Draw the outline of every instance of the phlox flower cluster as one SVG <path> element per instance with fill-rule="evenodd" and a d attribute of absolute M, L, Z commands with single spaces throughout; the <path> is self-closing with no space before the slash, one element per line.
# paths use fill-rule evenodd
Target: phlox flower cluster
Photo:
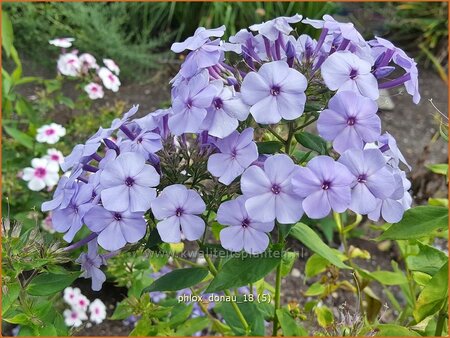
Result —
<path fill-rule="evenodd" d="M 220 242 L 228 250 L 257 254 L 267 250 L 271 240 L 270 234 L 278 224 L 294 224 L 304 218 L 321 219 L 333 212 L 341 213 L 347 210 L 364 215 L 375 221 L 381 218 L 389 222 L 398 222 L 411 204 L 410 185 L 402 166 L 409 167 L 391 135 L 382 129 L 376 101 L 380 88 L 391 88 L 403 85 L 416 103 L 419 99 L 416 63 L 401 50 L 382 38 L 365 41 L 351 23 L 341 23 L 326 15 L 320 20 L 312 20 L 296 15 L 292 17 L 282 17 L 241 30 L 227 41 L 221 39 L 225 30 L 224 26 L 214 29 L 198 28 L 192 37 L 172 45 L 172 51 L 187 54 L 179 72 L 171 81 L 172 106 L 135 119 L 138 107 L 133 107 L 109 126 L 102 127 L 83 144 L 76 145 L 62 165 L 63 170 L 71 170 L 71 175 L 61 178 L 52 200 L 43 204 L 42 209 L 53 212 L 54 230 L 65 234 L 64 239 L 70 243 L 84 224 L 92 233 L 74 245 L 78 247 L 89 243 L 88 259 L 79 259 L 86 277 L 92 277 L 97 289 L 104 278 L 98 271 L 109 255 L 114 255 L 127 244 L 139 242 L 150 228 L 156 228 L 163 242 L 175 243 L 185 240 L 193 241 L 203 239 L 212 216 L 221 225 Z M 332 151 L 306 161 L 295 158 L 288 149 L 268 154 L 258 150 L 257 141 L 276 124 L 294 129 L 310 118 L 316 118 L 318 135 L 332 144 Z M 301 32 L 301 25 L 311 26 L 321 31 L 318 41 L 304 34 L 296 36 L 292 24 L 297 24 L 297 31 Z M 394 79 L 390 76 L 395 69 L 403 74 Z M 97 245 L 110 253 L 99 254 Z M 317 109 L 305 108 L 310 104 L 321 107 Z"/>
<path fill-rule="evenodd" d="M 78 328 L 83 324 L 83 322 L 88 320 L 92 323 L 101 324 L 106 317 L 106 306 L 100 299 L 96 299 L 92 302 L 85 296 L 81 292 L 80 288 L 75 288 L 67 287 L 64 291 L 63 298 L 66 304 L 70 306 L 70 308 L 64 310 L 63 314 L 66 326 Z"/>
<path fill-rule="evenodd" d="M 103 59 L 103 66 L 99 65 L 95 57 L 88 53 L 84 53 L 80 54 L 78 50 L 67 51 L 72 45 L 74 38 L 58 38 L 49 41 L 50 44 L 61 48 L 61 53 L 57 62 L 57 68 L 59 73 L 65 76 L 82 79 L 83 85 L 83 89 L 91 100 L 100 99 L 104 97 L 104 87 L 110 91 L 117 92 L 121 84 L 119 77 L 120 69 L 116 63 L 111 59 Z"/>

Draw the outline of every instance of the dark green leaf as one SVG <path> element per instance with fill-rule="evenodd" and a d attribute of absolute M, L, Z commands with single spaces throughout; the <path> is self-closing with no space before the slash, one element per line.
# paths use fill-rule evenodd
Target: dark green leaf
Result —
<path fill-rule="evenodd" d="M 127 301 L 123 301 L 118 303 L 110 319 L 113 320 L 122 320 L 127 318 L 133 314 L 133 312 L 130 306 Z"/>
<path fill-rule="evenodd" d="M 71 285 L 79 276 L 81 272 L 72 272 L 64 275 L 60 274 L 47 273 L 43 273 L 35 277 L 27 288 L 28 294 L 36 296 L 41 296 L 52 295 L 58 292 Z"/>
<path fill-rule="evenodd" d="M 402 220 L 401 221 L 390 226 L 377 240 L 384 240 L 389 239 L 393 240 L 406 239 L 418 239 L 432 235 L 433 232 L 437 230 L 447 228 L 448 224 L 448 209 L 443 207 L 431 206 L 417 206 L 406 211 Z"/>
<path fill-rule="evenodd" d="M 310 149 L 322 155 L 324 155 L 328 153 L 327 149 L 328 149 L 326 141 L 324 140 L 320 137 L 316 135 L 306 132 L 300 132 L 295 134 L 295 137 L 298 142 L 303 146 L 308 149 Z"/>
<path fill-rule="evenodd" d="M 290 235 L 298 240 L 311 250 L 327 260 L 334 265 L 342 269 L 351 268 L 344 264 L 335 252 L 321 240 L 321 238 L 309 227 L 303 223 L 298 223 L 290 230 Z"/>
<path fill-rule="evenodd" d="M 275 251 L 265 257 L 263 256 L 256 256 L 234 257 L 230 259 L 226 262 L 208 287 L 206 292 L 215 292 L 246 285 L 257 281 L 264 277 L 280 264 L 282 253 Z"/>
<path fill-rule="evenodd" d="M 146 248 L 153 250 L 157 248 L 160 243 L 162 243 L 162 241 L 157 230 L 157 228 L 153 228 L 150 233 L 146 244 Z"/>
<path fill-rule="evenodd" d="M 283 146 L 283 145 L 281 142 L 277 141 L 267 141 L 263 142 L 257 142 L 257 145 L 259 154 L 273 154 L 278 152 Z"/>
<path fill-rule="evenodd" d="M 206 278 L 209 272 L 206 268 L 187 268 L 185 269 L 178 269 L 168 273 L 164 275 L 151 284 L 149 287 L 145 288 L 143 292 L 162 291 L 175 291 L 190 287 L 195 285 L 199 283 Z"/>

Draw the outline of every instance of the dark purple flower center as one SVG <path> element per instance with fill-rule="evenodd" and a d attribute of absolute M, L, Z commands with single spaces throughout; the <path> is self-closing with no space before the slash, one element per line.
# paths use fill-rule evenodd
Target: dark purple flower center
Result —
<path fill-rule="evenodd" d="M 140 138 L 137 138 L 136 142 L 139 144 L 143 142 L 143 138 L 142 137 L 138 137 Z"/>
<path fill-rule="evenodd" d="M 113 216 L 116 221 L 121 221 L 122 217 L 123 216 L 119 213 L 115 213 L 114 216 Z"/>
<path fill-rule="evenodd" d="M 234 159 L 237 157 L 237 151 L 234 147 L 231 151 L 231 158 Z"/>
<path fill-rule="evenodd" d="M 274 96 L 276 96 L 280 94 L 280 89 L 282 89 L 278 86 L 274 85 L 270 90 L 270 94 Z"/>
<path fill-rule="evenodd" d="M 54 134 L 57 132 L 53 129 L 47 129 L 45 132 L 45 134 L 49 136 Z"/>
<path fill-rule="evenodd" d="M 243 228 L 247 228 L 250 224 L 251 223 L 249 219 L 247 218 L 246 218 L 242 221 L 241 225 Z"/>
<path fill-rule="evenodd" d="M 46 169 L 41 167 L 39 167 L 35 169 L 34 174 L 35 177 L 42 178 L 46 176 Z"/>
<path fill-rule="evenodd" d="M 129 187 L 133 186 L 134 182 L 135 182 L 133 178 L 129 177 L 127 177 L 125 181 L 125 185 Z"/>
<path fill-rule="evenodd" d="M 325 181 L 322 183 L 322 187 L 320 187 L 324 190 L 326 190 L 330 189 L 331 185 L 331 182 L 329 181 Z"/>
<path fill-rule="evenodd" d="M 367 179 L 367 175 L 366 174 L 363 174 L 359 175 L 357 179 L 358 183 L 366 183 Z"/>
<path fill-rule="evenodd" d="M 221 98 L 220 97 L 216 97 L 213 102 L 213 104 L 216 110 L 222 109 L 223 105 L 223 102 Z"/>
<path fill-rule="evenodd" d="M 177 217 L 181 217 L 184 211 L 180 206 L 178 209 L 177 207 L 175 214 Z"/>
<path fill-rule="evenodd" d="M 190 109 L 192 108 L 192 105 L 193 103 L 191 99 L 188 99 L 186 103 L 187 108 Z"/>
<path fill-rule="evenodd" d="M 357 77 L 358 75 L 358 71 L 356 69 L 352 69 L 349 75 L 351 80 L 352 79 L 353 79 Z"/>
<path fill-rule="evenodd" d="M 271 188 L 271 190 L 274 194 L 278 195 L 281 191 L 281 187 L 279 185 L 275 184 L 273 184 Z"/>
<path fill-rule="evenodd" d="M 354 117 L 349 117 L 347 120 L 347 125 L 352 126 L 356 123 L 356 118 Z"/>
<path fill-rule="evenodd" d="M 71 318 L 73 319 L 77 319 L 78 317 L 77 313 L 74 311 L 71 313 Z"/>

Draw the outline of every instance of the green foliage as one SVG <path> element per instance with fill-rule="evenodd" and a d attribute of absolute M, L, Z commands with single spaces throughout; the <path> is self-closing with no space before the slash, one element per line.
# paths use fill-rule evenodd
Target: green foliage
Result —
<path fill-rule="evenodd" d="M 290 236 L 295 238 L 301 242 L 307 247 L 314 252 L 327 260 L 331 263 L 340 268 L 344 269 L 349 268 L 346 264 L 344 264 L 340 258 L 330 247 L 326 245 L 314 231 L 304 223 L 298 223 L 290 230 Z"/>
<path fill-rule="evenodd" d="M 136 39 L 131 32 L 125 30 L 131 21 L 134 27 L 146 27 L 145 22 L 139 23 L 135 21 L 126 12 L 134 4 L 80 3 L 9 3 L 3 4 L 3 8 L 10 12 L 12 22 L 19 37 L 16 42 L 17 47 L 35 60 L 38 60 L 50 69 L 54 69 L 55 58 L 48 58 L 48 54 L 58 56 L 58 48 L 48 45 L 48 40 L 58 37 L 69 36 L 76 38 L 76 46 L 82 50 L 88 51 L 100 59 L 107 57 L 114 59 L 120 66 L 123 74 L 129 78 L 143 77 L 148 70 L 158 67 L 159 63 L 164 60 L 166 52 L 160 52 L 161 46 L 166 46 L 173 35 L 165 31 L 158 31 L 157 36 L 144 35 L 141 39 Z"/>
<path fill-rule="evenodd" d="M 394 224 L 390 227 L 378 238 L 379 240 L 392 239 L 419 239 L 423 237 L 428 237 L 433 232 L 447 228 L 448 222 L 448 209 L 443 207 L 431 206 L 420 206 L 409 209 L 405 213 L 403 219 L 399 222 Z"/>
<path fill-rule="evenodd" d="M 148 287 L 144 289 L 144 292 L 161 291 L 175 291 L 194 286 L 198 284 L 208 276 L 209 272 L 206 268 L 187 268 L 185 269 L 178 269 L 168 273 L 161 277 L 153 283 Z"/>
<path fill-rule="evenodd" d="M 257 281 L 264 277 L 281 263 L 282 253 L 277 251 L 269 252 L 264 253 L 264 255 L 256 256 L 243 255 L 242 257 L 234 257 L 227 260 L 206 290 L 206 292 L 215 292 L 227 289 L 243 286 Z"/>

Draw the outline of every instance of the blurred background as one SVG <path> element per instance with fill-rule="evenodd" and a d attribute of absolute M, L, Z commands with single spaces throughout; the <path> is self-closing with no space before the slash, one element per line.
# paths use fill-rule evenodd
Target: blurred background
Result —
<path fill-rule="evenodd" d="M 392 2 L 334 3 L 328 2 L 178 2 L 38 3 L 2 2 L 2 53 L 2 127 L 2 189 L 4 198 L 2 202 L 3 210 L 11 210 L 13 216 L 28 228 L 45 221 L 48 216 L 39 212 L 39 205 L 52 195 L 52 189 L 35 192 L 28 190 L 22 171 L 34 157 L 43 156 L 49 147 L 35 141 L 38 130 L 43 124 L 57 123 L 66 127 L 66 134 L 55 147 L 65 155 L 69 154 L 75 144 L 83 142 L 101 126 L 108 125 L 112 119 L 120 115 L 133 104 L 140 104 L 140 115 L 170 105 L 170 79 L 177 73 L 183 57 L 170 51 L 171 44 L 191 36 L 199 25 L 210 28 L 226 25 L 226 38 L 247 26 L 282 16 L 289 16 L 297 13 L 312 19 L 320 19 L 325 14 L 331 14 L 337 21 L 352 22 L 368 41 L 375 36 L 387 38 L 415 59 L 419 68 L 419 87 L 423 100 L 415 106 L 410 96 L 401 88 L 382 93 L 379 103 L 383 129 L 395 137 L 404 155 L 413 168 L 410 174 L 415 203 L 422 204 L 432 198 L 443 198 L 447 196 L 447 182 L 441 164 L 449 162 L 446 138 L 448 125 L 448 2 L 405 2 Z M 121 86 L 118 92 L 107 91 L 101 100 L 90 101 L 77 95 L 82 89 L 76 82 L 58 75 L 56 67 L 60 49 L 48 44 L 50 40 L 59 37 L 74 37 L 73 47 L 82 53 L 88 52 L 98 59 L 111 58 L 119 65 Z M 374 257 L 372 264 L 385 265 L 391 257 L 382 252 L 389 250 L 366 240 L 363 245 Z M 287 278 L 283 296 L 288 300 L 295 296 L 301 281 Z M 88 334 L 101 335 L 127 334 L 125 329 L 112 325 L 105 330 L 102 326 Z M 298 23 L 296 27 L 298 34 L 308 33 L 317 39 L 319 31 Z M 364 233 L 356 230 L 353 234 L 355 241 L 364 241 Z M 345 300 L 344 295 L 338 295 L 337 304 Z M 297 267 L 302 271 L 304 262 L 299 261 Z M 332 233 L 326 241 L 333 242 Z"/>

